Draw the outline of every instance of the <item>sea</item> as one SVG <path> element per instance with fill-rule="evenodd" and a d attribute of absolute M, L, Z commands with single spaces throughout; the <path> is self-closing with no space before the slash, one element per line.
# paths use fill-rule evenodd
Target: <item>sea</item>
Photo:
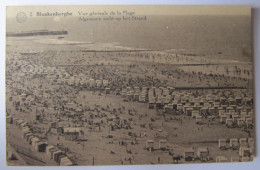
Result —
<path fill-rule="evenodd" d="M 215 16 L 211 15 L 173 16 L 166 16 L 148 15 L 145 20 L 126 21 L 122 20 L 120 21 L 113 20 L 105 21 L 80 21 L 79 17 L 65 17 L 61 18 L 45 17 L 36 17 L 28 18 L 26 22 L 22 23 L 17 22 L 15 18 L 7 18 L 6 23 L 6 32 L 16 32 L 38 30 L 67 30 L 69 34 L 64 36 L 64 40 L 68 41 L 85 42 L 98 44 L 99 43 L 113 43 L 121 46 L 139 49 L 166 50 L 180 50 L 182 53 L 203 55 L 211 57 L 217 57 L 241 61 L 252 61 L 251 42 L 252 42 L 251 27 L 251 17 L 246 15 L 234 16 L 225 16 L 219 15 Z"/>

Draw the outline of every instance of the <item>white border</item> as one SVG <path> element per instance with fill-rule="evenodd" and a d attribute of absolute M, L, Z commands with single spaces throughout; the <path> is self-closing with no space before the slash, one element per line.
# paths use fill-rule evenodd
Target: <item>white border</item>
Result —
<path fill-rule="evenodd" d="M 47 167 L 50 169 L 67 169 L 71 168 L 80 169 L 86 169 L 94 170 L 101 169 L 112 170 L 116 169 L 120 170 L 125 169 L 125 170 L 129 169 L 146 170 L 164 169 L 168 170 L 173 169 L 196 170 L 208 170 L 231 169 L 242 170 L 247 169 L 254 170 L 260 169 L 260 156 L 259 147 L 260 141 L 259 137 L 260 127 L 258 122 L 260 122 L 260 118 L 258 115 L 260 109 L 260 105 L 259 99 L 260 95 L 258 87 L 260 86 L 259 74 L 260 70 L 259 66 L 260 64 L 260 47 L 260 37 L 259 31 L 260 29 L 260 0 L 135 0 L 131 1 L 115 0 L 94 0 L 90 1 L 78 0 L 40 0 L 3 0 L 0 4 L 0 135 L 1 133 L 0 142 L 0 169 L 8 169 L 6 170 L 15 169 L 23 169 L 25 170 L 35 168 L 39 169 L 43 169 L 46 167 L 7 167 L 5 160 L 5 95 L 4 97 L 5 89 L 5 6 L 38 5 L 131 5 L 145 4 L 156 5 L 165 5 L 169 4 L 176 5 L 250 5 L 253 9 L 252 13 L 253 19 L 253 45 L 255 65 L 255 87 L 256 121 L 256 125 L 257 155 L 253 163 L 230 163 L 214 164 L 216 163 L 208 164 L 203 164 L 161 165 L 148 165 L 118 166 L 101 166 L 69 167 Z"/>

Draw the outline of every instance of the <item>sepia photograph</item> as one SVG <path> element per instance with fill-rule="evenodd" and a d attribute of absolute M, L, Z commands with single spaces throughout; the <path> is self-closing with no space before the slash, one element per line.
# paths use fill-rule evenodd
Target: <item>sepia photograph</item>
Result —
<path fill-rule="evenodd" d="M 255 153 L 254 73 L 253 67 L 251 6 L 185 6 L 163 5 L 109 5 L 105 6 L 6 6 L 5 98 L 6 110 L 5 116 L 6 126 L 6 166 L 97 166 L 120 165 L 184 164 L 238 162 L 253 162 Z"/>

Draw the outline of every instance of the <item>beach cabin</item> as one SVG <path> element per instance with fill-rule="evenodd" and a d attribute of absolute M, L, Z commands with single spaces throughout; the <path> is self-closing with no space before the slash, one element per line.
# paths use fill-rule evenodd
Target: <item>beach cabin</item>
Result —
<path fill-rule="evenodd" d="M 59 165 L 62 166 L 73 166 L 73 164 L 71 160 L 66 156 L 61 158 L 60 159 Z"/>
<path fill-rule="evenodd" d="M 226 126 L 227 128 L 231 128 L 234 127 L 233 124 L 233 119 L 226 119 Z"/>
<path fill-rule="evenodd" d="M 202 124 L 203 123 L 202 120 L 202 116 L 198 115 L 196 117 L 196 124 Z"/>
<path fill-rule="evenodd" d="M 64 133 L 66 141 L 67 140 L 74 140 L 78 139 L 78 138 L 80 134 L 80 129 L 79 128 L 67 127 L 69 128 L 64 128 Z"/>
<path fill-rule="evenodd" d="M 248 147 L 248 145 L 247 138 L 240 138 L 239 141 L 240 147 Z"/>
<path fill-rule="evenodd" d="M 192 116 L 192 114 L 193 108 L 186 108 L 186 115 L 188 116 Z"/>
<path fill-rule="evenodd" d="M 54 152 L 53 151 L 52 156 L 53 160 L 57 162 L 59 161 L 59 157 L 62 155 L 66 155 L 65 154 L 63 151 L 59 150 L 58 150 Z"/>
<path fill-rule="evenodd" d="M 36 151 L 41 152 L 45 152 L 46 150 L 46 148 L 48 145 L 46 141 L 40 141 L 36 143 L 34 147 L 36 150 Z"/>
<path fill-rule="evenodd" d="M 120 95 L 120 89 L 116 89 L 115 91 L 115 95 Z"/>
<path fill-rule="evenodd" d="M 62 134 L 64 133 L 64 128 L 62 126 L 58 126 L 56 130 L 57 130 L 57 134 L 61 135 Z"/>
<path fill-rule="evenodd" d="M 218 148 L 222 150 L 225 150 L 226 148 L 226 139 L 222 138 L 221 137 L 218 141 Z"/>
<path fill-rule="evenodd" d="M 11 124 L 13 124 L 13 120 L 12 116 L 6 116 L 6 123 Z"/>
<path fill-rule="evenodd" d="M 50 122 L 50 128 L 57 128 L 57 122 Z"/>
<path fill-rule="evenodd" d="M 109 86 L 109 81 L 107 80 L 103 80 L 103 86 L 105 87 Z"/>
<path fill-rule="evenodd" d="M 166 142 L 167 144 L 166 140 L 160 140 L 159 143 L 159 149 L 164 150 L 166 150 L 167 149 Z"/>
<path fill-rule="evenodd" d="M 15 124 L 16 126 L 17 121 L 21 119 L 15 118 L 13 118 L 13 124 Z"/>
<path fill-rule="evenodd" d="M 220 116 L 220 123 L 224 124 L 226 122 L 227 118 L 227 116 L 225 114 L 224 116 Z"/>
<path fill-rule="evenodd" d="M 235 114 L 236 115 L 233 114 L 232 116 L 233 122 L 237 123 L 237 120 L 241 117 L 239 115 Z"/>
<path fill-rule="evenodd" d="M 252 138 L 248 138 L 248 145 L 250 149 L 250 154 L 253 155 L 254 155 L 255 151 L 254 139 Z"/>
<path fill-rule="evenodd" d="M 224 162 L 228 162 L 228 159 L 224 156 L 217 156 L 216 158 L 216 162 L 219 163 Z"/>
<path fill-rule="evenodd" d="M 25 127 L 23 127 L 22 130 L 22 137 L 24 138 L 27 133 L 31 133 L 31 131 L 29 127 L 27 126 Z"/>
<path fill-rule="evenodd" d="M 156 108 L 158 109 L 162 109 L 163 108 L 163 104 L 159 101 L 157 101 L 156 104 Z"/>
<path fill-rule="evenodd" d="M 20 123 L 21 124 L 25 121 L 20 119 L 16 121 L 16 126 L 20 127 Z"/>
<path fill-rule="evenodd" d="M 177 102 L 173 102 L 172 104 L 173 106 L 173 110 L 175 110 L 176 112 L 177 108 L 178 103 Z"/>
<path fill-rule="evenodd" d="M 46 155 L 51 159 L 51 154 L 50 150 L 55 148 L 55 146 L 53 145 L 47 145 L 45 151 Z"/>
<path fill-rule="evenodd" d="M 171 110 L 170 106 L 166 105 L 165 104 L 163 111 L 164 109 L 164 113 L 169 113 Z"/>
<path fill-rule="evenodd" d="M 26 133 L 25 132 L 23 137 L 26 141 L 29 135 L 33 135 L 34 134 L 30 131 Z"/>
<path fill-rule="evenodd" d="M 51 159 L 53 159 L 53 153 L 58 152 L 56 151 L 60 151 L 58 148 L 54 147 L 52 148 L 51 148 L 47 151 L 49 151 L 48 154 L 49 152 L 48 157 Z"/>
<path fill-rule="evenodd" d="M 105 94 L 110 94 L 110 88 L 105 88 Z"/>
<path fill-rule="evenodd" d="M 97 89 L 98 87 L 99 89 L 102 85 L 102 80 L 96 80 Z"/>
<path fill-rule="evenodd" d="M 231 109 L 231 113 L 234 109 L 233 106 L 228 106 L 226 109 L 227 112 L 230 112 Z"/>
<path fill-rule="evenodd" d="M 245 123 L 247 127 L 248 128 L 252 129 L 253 127 L 253 119 L 251 118 L 246 118 Z"/>
<path fill-rule="evenodd" d="M 215 115 L 216 113 L 216 109 L 214 107 L 210 107 L 209 109 L 208 107 L 208 111 L 209 115 Z"/>
<path fill-rule="evenodd" d="M 219 117 L 220 117 L 225 115 L 225 110 L 220 110 L 218 111 L 219 115 L 218 113 Z"/>
<path fill-rule="evenodd" d="M 29 135 L 28 142 L 31 146 L 32 144 L 32 139 L 34 138 L 38 138 L 34 135 L 30 136 Z"/>
<path fill-rule="evenodd" d="M 232 156 L 231 158 L 231 162 L 240 162 L 240 157 L 238 156 Z"/>
<path fill-rule="evenodd" d="M 229 107 L 226 105 L 221 105 L 221 107 L 225 110 Z"/>
<path fill-rule="evenodd" d="M 253 105 L 253 101 L 252 98 L 245 98 L 244 100 L 246 105 L 248 106 L 252 106 Z"/>
<path fill-rule="evenodd" d="M 170 109 L 170 111 L 173 111 L 173 105 L 174 104 L 170 103 L 168 105 Z"/>
<path fill-rule="evenodd" d="M 237 138 L 231 138 L 230 141 L 230 148 L 232 148 L 234 150 L 238 150 L 239 148 L 239 142 Z"/>
<path fill-rule="evenodd" d="M 142 103 L 146 101 L 146 96 L 141 94 L 139 97 L 139 102 L 143 102 Z"/>
<path fill-rule="evenodd" d="M 24 127 L 28 127 L 28 123 L 27 122 L 23 122 L 19 124 L 19 129 L 22 129 Z"/>
<path fill-rule="evenodd" d="M 252 138 L 248 138 L 248 143 L 249 147 L 254 147 L 254 139 Z"/>
<path fill-rule="evenodd" d="M 132 89 L 129 85 L 126 89 L 128 93 L 129 92 L 133 90 Z"/>
<path fill-rule="evenodd" d="M 245 118 L 247 115 L 247 111 L 243 110 L 242 109 L 240 114 L 241 118 L 245 119 Z"/>
<path fill-rule="evenodd" d="M 192 118 L 197 118 L 195 117 L 199 116 L 199 110 L 192 110 Z"/>
<path fill-rule="evenodd" d="M 98 88 L 100 88 L 102 84 L 102 81 L 100 80 L 95 80 L 95 86 Z M 77 83 L 77 82 L 76 81 L 76 83 Z"/>
<path fill-rule="evenodd" d="M 30 144 L 31 138 L 35 137 L 34 136 L 33 132 L 32 134 L 26 134 L 26 139 L 29 144 Z"/>
<path fill-rule="evenodd" d="M 140 88 L 138 87 L 134 87 L 134 92 L 136 93 L 140 93 Z"/>
<path fill-rule="evenodd" d="M 206 107 L 204 107 L 200 109 L 200 114 L 203 115 L 207 115 L 208 113 L 208 108 Z"/>
<path fill-rule="evenodd" d="M 229 105 L 236 105 L 236 101 L 234 99 L 230 98 L 227 100 L 229 101 Z"/>
<path fill-rule="evenodd" d="M 122 97 L 126 97 L 127 91 L 127 89 L 123 88 L 122 91 L 122 95 L 121 93 Z"/>
<path fill-rule="evenodd" d="M 61 154 L 57 156 L 56 162 L 59 164 L 60 164 L 61 159 L 65 157 L 67 157 L 65 153 L 63 154 Z"/>
<path fill-rule="evenodd" d="M 239 106 L 238 105 L 236 110 L 240 116 L 242 109 L 243 111 L 243 107 Z"/>
<path fill-rule="evenodd" d="M 207 161 L 209 154 L 209 152 L 207 148 L 203 147 L 199 147 L 197 150 L 197 154 L 198 158 L 202 161 Z"/>
<path fill-rule="evenodd" d="M 239 150 L 239 156 L 243 157 L 242 158 L 246 157 L 250 157 L 251 153 L 250 155 L 250 148 L 248 147 L 240 147 Z"/>
<path fill-rule="evenodd" d="M 37 137 L 35 137 L 31 139 L 31 144 L 34 149 L 36 144 L 36 143 L 40 141 L 41 140 Z"/>
<path fill-rule="evenodd" d="M 155 109 L 155 101 L 149 101 L 148 108 L 149 109 Z"/>
<path fill-rule="evenodd" d="M 185 161 L 193 161 L 195 157 L 195 153 L 193 148 L 187 148 L 189 149 L 185 149 L 183 153 L 183 157 Z"/>
<path fill-rule="evenodd" d="M 146 146 L 145 146 L 147 150 L 152 151 L 154 148 L 154 140 L 147 140 L 146 142 Z"/>
<path fill-rule="evenodd" d="M 90 87 L 92 88 L 96 87 L 96 81 L 94 79 L 90 79 Z"/>
<path fill-rule="evenodd" d="M 14 152 L 10 150 L 6 150 L 6 156 L 7 160 L 17 160 L 17 157 L 16 157 Z"/>
<path fill-rule="evenodd" d="M 242 127 L 246 124 L 245 123 L 244 119 L 240 118 L 238 119 L 237 120 L 237 126 L 241 128 Z"/>
<path fill-rule="evenodd" d="M 139 93 L 134 93 L 133 101 L 134 100 L 135 101 L 139 101 Z"/>
<path fill-rule="evenodd" d="M 253 161 L 254 157 L 253 155 L 249 155 L 251 156 L 241 157 L 241 162 L 248 162 Z"/>
<path fill-rule="evenodd" d="M 180 111 L 183 109 L 183 105 L 181 104 L 177 104 L 177 110 Z"/>

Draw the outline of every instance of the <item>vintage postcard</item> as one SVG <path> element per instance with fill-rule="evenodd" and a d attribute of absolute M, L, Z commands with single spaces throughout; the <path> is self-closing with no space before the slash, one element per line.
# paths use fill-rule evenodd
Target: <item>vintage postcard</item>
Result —
<path fill-rule="evenodd" d="M 6 161 L 9 166 L 88 166 L 111 165 L 179 164 L 253 161 L 255 145 L 255 129 L 253 75 L 253 59 L 251 47 L 251 7 L 245 6 L 144 6 L 7 6 L 6 11 Z"/>

